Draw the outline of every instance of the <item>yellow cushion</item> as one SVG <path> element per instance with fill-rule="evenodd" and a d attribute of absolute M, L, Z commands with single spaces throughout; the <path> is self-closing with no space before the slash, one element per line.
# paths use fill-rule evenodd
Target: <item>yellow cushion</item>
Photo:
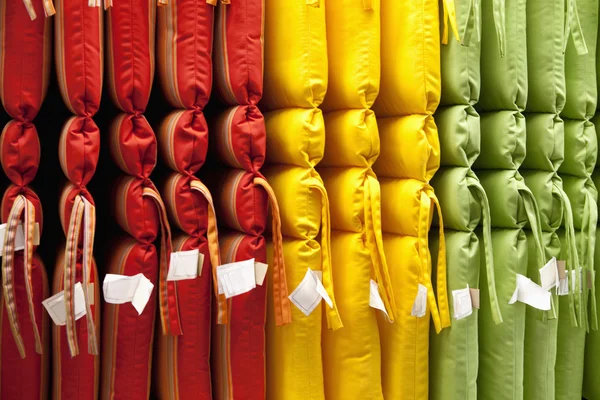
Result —
<path fill-rule="evenodd" d="M 307 0 L 265 0 L 264 61 L 264 89 L 261 109 L 273 110 L 282 108 L 299 107 L 313 108 L 322 103 L 327 87 L 327 48 L 325 28 L 325 0 L 311 0 L 317 3 L 309 6 Z"/>

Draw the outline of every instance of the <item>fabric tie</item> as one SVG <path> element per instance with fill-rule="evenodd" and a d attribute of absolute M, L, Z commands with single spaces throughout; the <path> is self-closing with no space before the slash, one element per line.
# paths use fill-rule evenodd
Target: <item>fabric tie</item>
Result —
<path fill-rule="evenodd" d="M 283 251 L 283 241 L 281 229 L 281 223 L 280 212 L 277 200 L 274 191 L 265 179 L 261 177 L 254 177 L 254 184 L 263 188 L 267 195 L 271 209 L 272 219 L 273 253 L 273 285 L 274 307 L 276 326 L 279 326 L 291 323 L 292 319 L 291 306 L 288 289 Z"/>

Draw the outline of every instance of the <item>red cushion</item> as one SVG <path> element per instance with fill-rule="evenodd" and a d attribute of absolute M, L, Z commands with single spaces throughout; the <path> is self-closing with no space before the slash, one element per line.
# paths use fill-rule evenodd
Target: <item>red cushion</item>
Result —
<path fill-rule="evenodd" d="M 140 244 L 135 239 L 128 237 L 119 239 L 111 248 L 111 253 L 106 269 L 107 273 L 131 276 L 141 273 L 153 283 L 155 287 L 148 302 L 140 316 L 131 303 L 119 304 L 104 303 L 102 316 L 103 326 L 103 338 L 102 377 L 101 398 L 110 399 L 147 400 L 149 396 L 150 384 L 150 377 L 149 373 L 151 366 L 156 309 L 158 274 L 158 255 L 154 244 Z"/>

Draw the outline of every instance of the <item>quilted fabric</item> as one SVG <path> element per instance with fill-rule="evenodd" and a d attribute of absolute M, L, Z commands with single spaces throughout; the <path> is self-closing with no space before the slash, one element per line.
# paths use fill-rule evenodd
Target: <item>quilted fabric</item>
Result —
<path fill-rule="evenodd" d="M 562 188 L 562 182 L 556 171 L 564 160 L 564 124 L 559 115 L 565 103 L 564 44 L 569 35 L 564 29 L 565 4 L 561 1 L 531 1 L 527 3 L 528 79 L 528 100 L 525 114 L 527 135 L 526 154 L 521 171 L 538 204 L 546 258 L 556 257 L 561 260 L 561 243 L 557 231 L 563 220 L 569 231 L 573 229 L 569 200 Z M 555 378 L 554 367 L 556 363 L 558 298 L 553 290 L 552 311 L 544 312 L 528 307 L 526 313 L 524 368 L 524 397 L 530 399 L 554 399 Z M 532 232 L 528 232 L 528 277 L 540 285 L 539 263 Z M 575 249 L 571 235 L 563 235 L 565 248 Z M 575 259 L 567 256 L 565 260 L 570 267 Z M 561 309 L 559 313 L 567 315 L 571 310 Z"/>
<path fill-rule="evenodd" d="M 577 2 L 580 27 L 586 49 L 582 49 L 581 41 L 569 41 L 565 55 L 566 100 L 565 106 L 561 114 L 564 120 L 564 160 L 559 169 L 565 191 L 571 203 L 573 214 L 573 223 L 576 233 L 576 245 L 579 263 L 574 265 L 574 273 L 577 277 L 573 295 L 560 297 L 560 309 L 574 310 L 570 313 L 561 312 L 558 324 L 558 338 L 555 393 L 557 399 L 572 397 L 581 397 L 584 371 L 585 336 L 587 330 L 598 328 L 596 309 L 590 305 L 595 305 L 595 291 L 591 291 L 587 283 L 591 276 L 594 266 L 595 232 L 598 217 L 596 204 L 598 193 L 591 178 L 596 162 L 598 148 L 595 127 L 590 120 L 596 110 L 597 102 L 596 76 L 594 72 L 596 65 L 596 46 L 598 30 L 598 0 L 590 0 Z M 577 275 L 577 267 L 583 268 L 583 272 Z"/>
<path fill-rule="evenodd" d="M 56 1 L 55 54 L 57 75 L 63 101 L 74 115 L 67 121 L 62 129 L 59 145 L 59 158 L 63 172 L 69 181 L 62 194 L 59 211 L 66 239 L 63 263 L 57 264 L 57 268 L 63 269 L 60 282 L 55 282 L 54 286 L 65 290 L 66 298 L 73 298 L 76 279 L 78 274 L 85 288 L 97 274 L 93 261 L 93 251 L 95 227 L 95 206 L 86 186 L 94 175 L 100 151 L 100 132 L 92 118 L 99 108 L 103 73 L 103 31 L 102 11 L 100 7 L 89 7 L 87 2 L 79 0 Z M 78 331 L 84 320 L 74 321 L 74 301 L 68 303 L 67 324 L 66 329 L 54 329 L 67 337 L 55 338 L 55 350 L 60 358 L 59 367 L 55 367 L 55 374 L 62 381 L 55 393 L 56 398 L 63 399 L 75 398 L 78 394 L 84 398 L 96 398 L 98 392 L 99 356 L 100 342 L 99 329 L 95 325 L 99 315 L 100 308 L 92 310 L 91 304 L 101 305 L 92 301 L 92 296 L 97 296 L 101 286 L 95 284 L 93 292 L 85 291 L 87 337 L 79 344 Z M 68 378 L 74 375 L 82 376 L 82 380 Z M 69 278 L 62 282 L 65 275 Z"/>
<path fill-rule="evenodd" d="M 179 310 L 180 302 L 178 298 L 177 283 L 167 281 L 168 262 L 172 248 L 171 232 L 165 205 L 150 177 L 157 160 L 157 143 L 155 135 L 143 114 L 149 99 L 154 72 L 154 66 L 156 2 L 140 0 L 131 2 L 114 2 L 106 14 L 108 58 L 108 82 L 113 100 L 122 113 L 112 121 L 109 138 L 112 158 L 125 175 L 121 176 L 113 189 L 113 214 L 120 227 L 128 236 L 117 249 L 127 256 L 109 261 L 109 267 L 112 271 L 121 270 L 125 276 L 143 273 L 154 285 L 154 294 L 158 299 L 158 318 L 159 334 L 177 336 L 183 333 Z M 140 316 L 130 303 L 118 304 L 104 304 L 103 354 L 112 354 L 103 360 L 101 398 L 145 399 L 149 397 L 152 359 L 151 347 L 154 335 L 156 303 L 151 299 Z M 160 233 L 159 250 L 154 246 Z M 134 332 L 140 332 L 144 339 L 139 340 Z M 134 36 L 130 34 L 132 28 L 137 32 Z M 131 385 L 132 378 L 136 381 L 137 385 Z"/>
<path fill-rule="evenodd" d="M 527 275 L 529 261 L 540 269 L 548 259 L 544 252 L 539 209 L 534 195 L 519 172 L 526 154 L 526 121 L 521 112 L 525 109 L 528 92 L 527 65 L 526 0 L 510 0 L 505 3 L 485 0 L 482 5 L 481 86 L 480 99 L 476 106 L 481 115 L 481 154 L 473 165 L 488 196 L 490 207 L 496 286 L 499 306 L 504 322 L 498 325 L 489 311 L 487 277 L 480 282 L 481 294 L 481 309 L 479 315 L 479 372 L 477 380 L 477 396 L 481 399 L 508 399 L 523 398 L 525 324 L 526 320 L 526 304 L 519 302 L 508 304 L 516 287 L 517 275 Z M 530 244 L 524 229 L 527 225 L 531 229 Z M 528 250 L 530 246 L 534 250 L 529 257 Z"/>
<path fill-rule="evenodd" d="M 50 69 L 50 21 L 41 17 L 32 21 L 23 3 L 2 1 L 0 5 L 0 92 L 0 100 L 12 120 L 4 127 L 0 141 L 0 158 L 3 170 L 11 182 L 2 199 L 2 221 L 7 224 L 3 245 L 4 253 L 2 260 L 2 309 L 0 313 L 0 383 L 0 397 L 8 399 L 45 399 L 48 395 L 49 330 L 48 317 L 41 303 L 49 294 L 48 282 L 43 264 L 36 254 L 33 239 L 36 222 L 42 231 L 42 211 L 39 199 L 29 186 L 37 174 L 40 158 L 40 144 L 36 128 L 32 122 L 35 118 L 45 97 Z M 17 227 L 22 223 L 25 235 L 25 250 L 14 251 Z M 42 11 L 43 1 L 34 1 L 29 4 L 29 12 Z"/>
<path fill-rule="evenodd" d="M 379 137 L 375 115 L 370 109 L 379 91 L 380 55 L 380 2 L 376 0 L 367 5 L 351 0 L 334 0 L 327 3 L 326 15 L 329 85 L 323 105 L 326 137 L 324 158 L 317 168 L 330 195 L 332 273 L 335 277 L 334 287 L 340 312 L 344 317 L 344 328 L 337 330 L 322 329 L 322 345 L 325 398 L 330 399 L 367 398 L 383 399 L 381 384 L 381 358 L 376 313 L 369 305 L 371 279 L 375 282 L 390 319 L 395 319 L 395 303 L 385 256 L 381 231 L 380 186 L 371 168 L 379 153 Z M 362 26 L 366 29 L 355 30 L 354 26 Z"/>
<path fill-rule="evenodd" d="M 224 168 L 206 175 L 206 180 L 215 198 L 215 207 L 220 226 L 229 230 L 220 240 L 222 262 L 228 263 L 252 259 L 269 265 L 275 320 L 277 326 L 290 323 L 291 317 L 283 255 L 278 201 L 271 187 L 260 171 L 265 159 L 266 145 L 265 120 L 257 105 L 262 96 L 263 86 L 263 31 L 265 20 L 265 3 L 255 0 L 244 0 L 235 2 L 221 2 L 216 8 L 214 67 L 215 72 L 214 89 L 221 102 L 227 106 L 210 122 L 211 148 L 210 154 Z M 266 395 L 265 327 L 267 310 L 267 284 L 263 283 L 250 291 L 226 300 L 222 294 L 214 310 L 211 358 L 214 399 L 264 399 Z M 270 206 L 271 212 L 272 257 L 268 258 L 266 246 L 267 212 Z"/>
<path fill-rule="evenodd" d="M 450 319 L 447 295 L 445 242 L 443 236 L 443 225 L 438 200 L 429 182 L 440 164 L 440 150 L 436 125 L 432 115 L 440 102 L 440 31 L 438 2 L 429 0 L 399 3 L 391 0 L 381 0 L 381 79 L 380 92 L 373 107 L 378 117 L 381 153 L 374 166 L 381 185 L 381 199 L 383 240 L 397 312 L 397 319 L 392 325 L 378 315 L 381 340 L 383 398 L 423 399 L 428 397 L 429 377 L 429 319 L 431 315 L 437 332 L 450 325 Z M 439 218 L 440 245 L 437 266 L 432 268 L 428 242 L 429 225 L 436 210 Z M 426 287 L 426 310 L 423 316 L 413 316 L 412 309 L 421 286 Z M 437 273 L 437 288 L 435 294 L 431 274 Z M 452 8 L 454 34 L 458 37 Z M 411 58 L 411 63 L 401 62 Z"/>
<path fill-rule="evenodd" d="M 208 128 L 203 111 L 211 93 L 212 79 L 212 59 L 214 7 L 207 2 L 189 1 L 171 1 L 158 8 L 157 38 L 157 53 L 158 75 L 164 94 L 171 106 L 177 108 L 163 120 L 158 133 L 159 151 L 165 163 L 172 171 L 160 186 L 173 232 L 173 251 L 199 250 L 205 257 L 201 275 L 195 279 L 179 281 L 177 285 L 177 296 L 180 306 L 180 321 L 185 330 L 183 336 L 160 335 L 157 339 L 157 350 L 155 366 L 157 393 L 162 399 L 211 399 L 210 347 L 212 282 L 211 271 L 218 265 L 219 251 L 215 217 L 212 208 L 212 199 L 206 187 L 194 176 L 204 163 L 208 147 Z"/>
<path fill-rule="evenodd" d="M 322 271 L 322 281 L 334 307 L 319 303 L 310 315 L 306 316 L 295 305 L 291 308 L 292 324 L 276 327 L 271 296 L 268 297 L 267 334 L 267 397 L 297 400 L 308 398 L 325 399 L 321 340 L 323 315 L 330 329 L 342 328 L 334 293 L 334 277 L 331 270 L 332 254 L 330 228 L 329 198 L 320 176 L 314 168 L 322 160 L 325 143 L 325 125 L 320 106 L 327 90 L 328 68 L 325 3 L 296 0 L 283 2 L 267 0 L 265 4 L 265 77 L 264 95 L 261 103 L 264 107 L 268 149 L 266 165 L 263 171 L 280 203 L 283 244 L 287 283 L 290 291 L 294 290 L 309 270 Z"/>

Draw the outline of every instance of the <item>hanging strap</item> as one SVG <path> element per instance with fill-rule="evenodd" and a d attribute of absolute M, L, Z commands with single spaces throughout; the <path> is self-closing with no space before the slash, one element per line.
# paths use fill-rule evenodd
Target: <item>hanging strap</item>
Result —
<path fill-rule="evenodd" d="M 209 190 L 201 181 L 195 179 L 190 182 L 191 189 L 199 192 L 208 201 L 208 216 L 207 237 L 210 256 L 212 267 L 212 276 L 214 293 L 217 298 L 217 305 L 218 311 L 217 318 L 218 324 L 228 324 L 227 300 L 224 294 L 219 294 L 217 276 L 217 269 L 221 262 L 216 214 L 214 206 L 214 202 Z"/>
<path fill-rule="evenodd" d="M 147 196 L 153 199 L 157 207 L 159 216 L 161 232 L 160 267 L 160 292 L 159 296 L 160 300 L 160 312 L 163 334 L 168 335 L 181 335 L 182 331 L 179 314 L 177 295 L 177 287 L 175 282 L 167 280 L 170 257 L 172 250 L 171 233 L 165 206 L 156 188 L 151 183 L 151 186 L 144 187 L 142 196 Z"/>
<path fill-rule="evenodd" d="M 535 242 L 537 253 L 538 265 L 542 266 L 545 264 L 546 260 L 543 243 L 542 232 L 540 222 L 540 215 L 536 200 L 532 193 L 522 179 L 517 179 L 517 188 L 522 198 L 525 210 Z"/>
<path fill-rule="evenodd" d="M 86 199 L 82 196 L 76 196 L 74 202 L 69 221 L 69 227 L 67 233 L 64 263 L 63 284 L 64 288 L 67 326 L 67 335 L 70 353 L 72 357 L 79 355 L 79 349 L 76 330 L 75 314 L 74 288 L 76 281 L 77 259 L 79 242 L 82 226 L 85 220 L 83 236 L 83 263 L 82 267 L 84 300 L 86 309 L 86 317 L 88 336 L 88 354 L 99 355 L 99 350 L 94 318 L 91 309 L 91 303 L 89 293 L 89 287 L 93 255 L 93 247 L 95 231 L 95 207 Z"/>
<path fill-rule="evenodd" d="M 373 10 L 373 0 L 362 0 L 363 4 L 363 8 L 365 11 L 369 11 Z"/>
<path fill-rule="evenodd" d="M 107 9 L 113 6 L 113 4 L 112 0 L 104 0 L 104 10 L 109 10 Z"/>
<path fill-rule="evenodd" d="M 23 195 L 19 195 L 15 200 L 9 214 L 5 236 L 3 245 L 4 249 L 2 260 L 3 293 L 10 325 L 13 336 L 21 358 L 25 358 L 26 354 L 23 339 L 22 339 L 16 306 L 16 298 L 14 280 L 14 253 L 15 249 L 17 228 L 23 211 L 25 211 L 25 224 L 24 228 L 25 234 L 24 265 L 28 305 L 29 313 L 34 333 L 36 350 L 37 354 L 42 354 L 42 345 L 38 327 L 35 317 L 33 297 L 32 279 L 33 240 L 35 224 L 35 209 L 32 203 L 28 200 Z"/>
<path fill-rule="evenodd" d="M 101 7 L 102 1 L 103 0 L 88 0 L 88 7 Z"/>
<path fill-rule="evenodd" d="M 33 5 L 32 0 L 23 0 L 24 5 L 29 16 L 32 21 L 36 19 L 37 17 L 37 13 L 36 15 L 35 9 Z"/>
<path fill-rule="evenodd" d="M 254 177 L 254 184 L 263 188 L 267 195 L 271 209 L 272 217 L 273 255 L 273 284 L 274 306 L 276 326 L 287 324 L 292 322 L 291 305 L 289 297 L 283 251 L 283 241 L 281 229 L 281 223 L 280 212 L 277 200 L 274 191 L 265 179 L 261 177 Z"/>
<path fill-rule="evenodd" d="M 595 286 L 593 281 L 589 283 L 588 279 L 593 279 L 594 263 L 594 252 L 596 239 L 595 232 L 598 220 L 598 214 L 597 205 L 592 195 L 589 190 L 585 190 L 584 219 L 584 225 L 582 229 L 582 239 L 581 243 L 584 267 L 583 280 L 583 298 L 585 310 L 584 314 L 586 318 L 586 327 L 589 333 L 590 323 L 590 319 L 592 329 L 597 330 L 598 328 L 596 300 Z M 589 296 L 591 296 L 591 310 L 587 309 L 589 300 Z M 588 288 L 592 289 L 588 294 Z"/>
<path fill-rule="evenodd" d="M 569 36 L 572 36 L 575 47 L 578 55 L 583 55 L 588 54 L 588 51 L 583 32 L 579 16 L 576 0 L 567 0 L 567 10 L 566 14 L 564 34 L 563 53 L 566 52 Z"/>
<path fill-rule="evenodd" d="M 390 277 L 386 257 L 384 252 L 381 221 L 381 201 L 380 186 L 378 181 L 370 170 L 366 177 L 364 188 L 364 199 L 366 242 L 371 258 L 375 280 L 381 289 L 380 292 L 390 322 L 393 322 L 397 313 L 393 288 Z"/>
<path fill-rule="evenodd" d="M 472 34 L 475 29 L 476 35 L 476 40 L 478 44 L 481 39 L 481 35 L 480 6 L 480 0 L 470 0 L 469 4 L 469 8 L 467 12 L 467 18 L 465 26 L 463 30 L 462 36 L 461 45 L 465 46 L 469 46 L 471 42 L 472 38 Z"/>
<path fill-rule="evenodd" d="M 321 182 L 315 179 L 315 182 L 309 184 L 309 188 L 317 190 L 321 196 L 321 248 L 322 268 L 323 284 L 334 306 L 326 309 L 327 320 L 329 329 L 336 330 L 343 327 L 334 295 L 333 277 L 332 270 L 330 252 L 330 220 L 328 196 Z"/>
<path fill-rule="evenodd" d="M 56 13 L 52 0 L 43 0 L 43 5 L 44 9 L 45 17 L 49 17 L 55 15 Z"/>
<path fill-rule="evenodd" d="M 456 40 L 460 41 L 457 24 L 455 3 L 454 0 L 443 0 L 443 26 L 442 43 L 447 45 L 449 32 L 448 25 L 450 25 Z"/>
<path fill-rule="evenodd" d="M 435 328 L 438 334 L 442 329 L 451 326 L 447 290 L 446 263 L 446 253 L 444 231 L 441 210 L 438 200 L 431 186 L 427 185 L 421 192 L 419 216 L 419 223 L 418 234 L 420 265 L 419 283 L 427 287 L 427 294 L 428 302 Z M 430 270 L 431 260 L 428 245 L 428 235 L 430 222 L 432 215 L 432 202 L 435 206 L 438 214 L 439 226 L 439 244 L 437 264 L 437 302 L 434 294 Z"/>
<path fill-rule="evenodd" d="M 579 261 L 578 252 L 576 244 L 575 232 L 573 220 L 573 215 L 571 205 L 567 195 L 561 187 L 555 183 L 553 183 L 553 189 L 560 200 L 563 213 L 562 217 L 564 221 L 565 231 L 567 246 L 567 262 L 568 272 L 567 274 L 569 282 L 568 290 L 569 312 L 572 326 L 576 327 L 580 325 L 580 320 L 577 311 L 579 308 L 579 296 L 575 294 L 571 287 L 572 283 L 573 271 L 579 267 Z M 579 274 L 576 274 L 577 280 L 579 279 Z"/>
<path fill-rule="evenodd" d="M 506 29 L 505 0 L 493 0 L 493 15 L 496 31 L 500 55 L 503 58 L 506 52 Z"/>
<path fill-rule="evenodd" d="M 482 220 L 483 240 L 486 263 L 486 271 L 488 286 L 490 305 L 492 314 L 492 318 L 495 324 L 499 324 L 503 322 L 496 289 L 495 276 L 495 270 L 491 232 L 491 219 L 489 202 L 485 191 L 481 184 L 472 171 L 469 171 L 467 178 L 467 184 L 478 201 L 482 210 Z"/>
<path fill-rule="evenodd" d="M 304 0 L 306 1 L 306 5 L 311 7 L 318 8 L 320 7 L 320 0 Z"/>

